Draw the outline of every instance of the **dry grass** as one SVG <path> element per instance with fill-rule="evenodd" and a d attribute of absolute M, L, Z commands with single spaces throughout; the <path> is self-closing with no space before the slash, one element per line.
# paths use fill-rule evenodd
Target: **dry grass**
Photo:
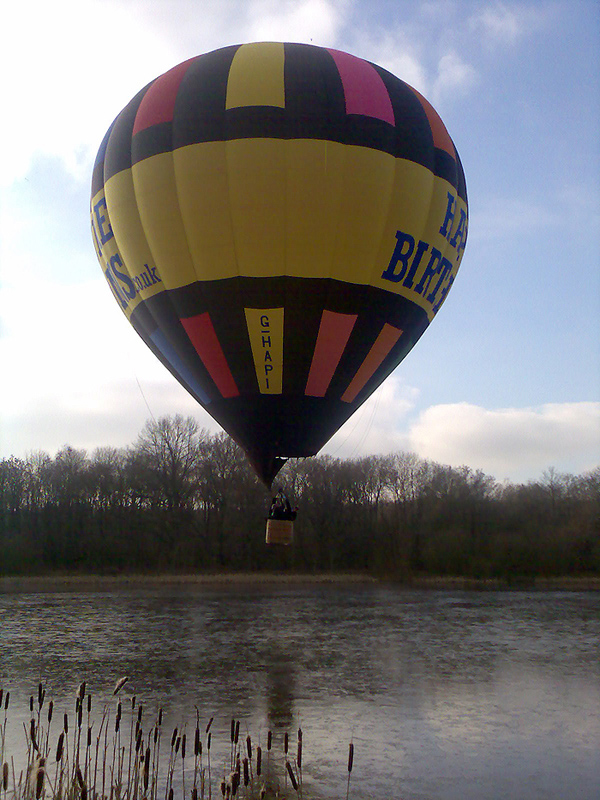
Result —
<path fill-rule="evenodd" d="M 213 718 L 201 723 L 198 708 L 191 723 L 165 731 L 162 708 L 149 719 L 135 696 L 122 700 L 120 693 L 127 680 L 123 678 L 116 683 L 114 702 L 104 703 L 97 713 L 85 683 L 81 684 L 75 697 L 73 714 L 55 715 L 52 701 L 46 702 L 46 688 L 39 683 L 37 696 L 29 700 L 29 723 L 24 726 L 23 744 L 26 766 L 21 769 L 15 767 L 14 755 L 6 752 L 8 715 L 10 707 L 10 692 L 0 689 L 0 800 L 145 800 L 206 799 L 303 798 L 302 763 L 302 731 L 298 729 L 296 749 L 292 752 L 290 735 L 285 733 L 282 752 L 276 752 L 273 746 L 274 738 L 269 730 L 265 743 L 255 742 L 250 734 L 240 736 L 240 720 L 231 719 L 230 742 L 218 750 L 229 753 L 216 764 L 212 739 Z M 348 794 L 353 750 L 351 744 L 348 768 Z"/>

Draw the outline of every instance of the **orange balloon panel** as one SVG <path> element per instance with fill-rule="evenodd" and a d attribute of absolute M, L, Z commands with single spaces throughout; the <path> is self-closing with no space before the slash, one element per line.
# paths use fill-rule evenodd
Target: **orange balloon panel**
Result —
<path fill-rule="evenodd" d="M 410 351 L 440 307 L 454 281 L 466 245 L 468 212 L 464 175 L 455 147 L 437 113 L 419 93 L 381 67 L 339 51 L 307 45 L 268 42 L 227 47 L 181 63 L 145 87 L 116 118 L 103 140 L 94 168 L 91 205 L 92 233 L 98 257 L 111 290 L 135 329 L 168 369 L 244 448 L 260 477 L 269 485 L 286 457 L 313 456 Z"/>

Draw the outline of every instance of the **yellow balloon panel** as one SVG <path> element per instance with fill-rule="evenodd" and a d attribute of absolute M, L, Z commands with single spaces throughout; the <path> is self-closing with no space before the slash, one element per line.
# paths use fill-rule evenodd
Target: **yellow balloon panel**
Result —
<path fill-rule="evenodd" d="M 229 72 L 225 108 L 230 109 L 238 107 L 256 106 L 285 107 L 284 66 L 284 44 L 276 42 L 249 43 L 239 48 L 234 57 Z"/>
<path fill-rule="evenodd" d="M 217 141 L 177 148 L 172 154 L 181 216 L 197 280 L 216 280 L 238 276 L 238 265 L 229 196 L 229 177 L 227 157 L 227 142 Z"/>
<path fill-rule="evenodd" d="M 167 290 L 192 283 L 197 278 L 190 253 L 184 226 L 182 220 L 172 153 L 165 153 L 136 163 L 132 168 L 135 195 L 142 225 L 151 251 Z"/>

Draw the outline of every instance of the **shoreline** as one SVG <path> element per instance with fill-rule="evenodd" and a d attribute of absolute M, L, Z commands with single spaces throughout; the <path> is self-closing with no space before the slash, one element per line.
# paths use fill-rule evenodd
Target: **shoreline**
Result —
<path fill-rule="evenodd" d="M 174 574 L 126 574 L 122 575 L 60 574 L 0 576 L 0 594 L 80 592 L 107 592 L 115 589 L 124 590 L 178 588 L 214 589 L 243 586 L 248 589 L 258 589 L 266 584 L 291 586 L 314 585 L 396 586 L 405 590 L 454 591 L 600 591 L 600 576 L 519 578 L 511 581 L 496 579 L 479 579 L 456 576 L 413 576 L 404 580 L 396 580 L 390 577 L 377 577 L 364 573 L 327 573 L 321 574 L 299 573 L 247 573 L 227 572 L 222 573 Z"/>

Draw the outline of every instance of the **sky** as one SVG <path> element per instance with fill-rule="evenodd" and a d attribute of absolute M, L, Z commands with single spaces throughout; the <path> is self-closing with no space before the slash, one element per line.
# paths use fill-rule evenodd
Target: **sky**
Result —
<path fill-rule="evenodd" d="M 457 279 L 441 310 L 414 350 L 321 451 L 342 459 L 407 450 L 439 463 L 480 469 L 502 482 L 538 481 L 547 469 L 581 475 L 600 464 L 600 7 L 596 0 L 509 2 L 454 0 L 59 0 L 23 0 L 3 10 L 0 85 L 4 121 L 0 133 L 0 457 L 24 457 L 41 449 L 53 455 L 64 445 L 86 449 L 133 444 L 148 418 L 177 413 L 195 417 L 203 428 L 216 433 L 219 428 L 146 348 L 117 306 L 101 272 L 90 237 L 89 195 L 92 164 L 104 133 L 116 115 L 141 87 L 182 60 L 226 45 L 265 40 L 305 42 L 340 49 L 383 66 L 420 91 L 436 107 L 456 145 L 465 170 L 469 199 L 469 239 Z"/>

